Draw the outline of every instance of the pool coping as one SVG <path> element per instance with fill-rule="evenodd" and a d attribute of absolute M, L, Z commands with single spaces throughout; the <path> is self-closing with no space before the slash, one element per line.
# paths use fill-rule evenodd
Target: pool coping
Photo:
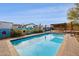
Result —
<path fill-rule="evenodd" d="M 27 35 L 19 37 L 14 38 L 10 38 L 10 40 L 15 40 L 28 37 L 38 35 L 48 33 L 50 32 L 45 32 L 43 33 L 39 33 Z"/>
<path fill-rule="evenodd" d="M 64 36 L 64 41 L 62 42 L 57 54 L 55 55 L 58 56 L 63 56 L 64 47 L 65 43 L 65 34 Z"/>
<path fill-rule="evenodd" d="M 16 40 L 29 37 L 39 35 L 49 33 L 53 34 L 51 33 L 59 34 L 64 34 L 62 33 L 51 32 L 45 32 L 43 33 L 39 33 L 27 35 L 19 37 L 13 38 L 8 39 L 11 40 Z"/>

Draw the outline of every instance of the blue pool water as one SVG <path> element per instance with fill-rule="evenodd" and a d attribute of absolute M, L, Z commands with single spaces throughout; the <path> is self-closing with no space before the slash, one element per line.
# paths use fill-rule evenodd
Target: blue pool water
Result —
<path fill-rule="evenodd" d="M 62 34 L 58 34 L 52 33 L 54 34 L 44 34 L 33 36 L 32 36 L 25 38 L 15 40 L 11 40 L 11 44 L 12 43 L 19 54 L 19 55 L 26 56 L 55 56 L 57 54 L 62 43 L 64 41 L 63 38 L 64 35 Z"/>

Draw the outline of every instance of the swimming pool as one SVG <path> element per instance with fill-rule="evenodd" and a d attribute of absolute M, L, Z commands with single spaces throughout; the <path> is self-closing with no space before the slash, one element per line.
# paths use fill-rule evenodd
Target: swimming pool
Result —
<path fill-rule="evenodd" d="M 48 34 L 42 34 L 28 37 L 20 39 L 15 40 L 11 40 L 12 45 L 13 45 L 19 54 L 19 55 L 26 56 L 55 56 L 58 52 L 61 45 L 64 40 L 64 34 L 55 34 L 57 33 L 50 34 L 46 33 Z"/>

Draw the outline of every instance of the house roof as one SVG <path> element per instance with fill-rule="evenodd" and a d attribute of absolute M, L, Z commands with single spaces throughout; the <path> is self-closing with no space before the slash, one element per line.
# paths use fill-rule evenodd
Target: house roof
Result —
<path fill-rule="evenodd" d="M 31 23 L 27 24 L 12 24 L 15 26 L 24 26 L 35 25 L 34 23 Z"/>
<path fill-rule="evenodd" d="M 9 23 L 14 24 L 12 22 L 0 21 L 0 23 Z"/>

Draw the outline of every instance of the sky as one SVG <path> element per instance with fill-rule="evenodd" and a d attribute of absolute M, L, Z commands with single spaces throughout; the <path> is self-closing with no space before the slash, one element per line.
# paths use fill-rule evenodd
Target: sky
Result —
<path fill-rule="evenodd" d="M 18 3 L 20 4 L 16 3 L 17 4 L 13 3 L 14 4 L 10 3 L 4 4 L 6 3 L 2 4 L 0 4 L 0 21 L 3 21 L 12 22 L 16 24 L 29 24 L 27 23 L 41 24 L 46 25 L 60 23 L 64 23 L 68 21 L 67 16 L 67 14 L 68 10 L 74 6 L 74 4 L 68 3 Z"/>

